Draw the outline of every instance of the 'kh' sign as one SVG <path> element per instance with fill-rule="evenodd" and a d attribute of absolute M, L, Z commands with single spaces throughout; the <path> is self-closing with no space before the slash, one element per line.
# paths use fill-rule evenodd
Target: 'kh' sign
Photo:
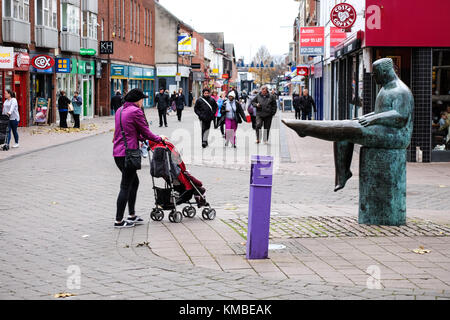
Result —
<path fill-rule="evenodd" d="M 100 54 L 113 54 L 114 52 L 114 50 L 113 41 L 100 41 Z"/>

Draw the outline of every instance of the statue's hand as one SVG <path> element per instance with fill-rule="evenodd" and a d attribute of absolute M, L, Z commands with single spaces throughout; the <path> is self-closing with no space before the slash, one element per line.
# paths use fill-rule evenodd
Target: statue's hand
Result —
<path fill-rule="evenodd" d="M 375 124 L 375 123 L 378 118 L 375 114 L 370 114 L 372 115 L 367 115 L 363 116 L 357 120 L 359 121 L 359 122 L 362 126 L 367 127 Z"/>

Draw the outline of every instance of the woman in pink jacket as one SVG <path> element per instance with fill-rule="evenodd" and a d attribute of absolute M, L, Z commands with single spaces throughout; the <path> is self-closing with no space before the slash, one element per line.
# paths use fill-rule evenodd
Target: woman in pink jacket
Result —
<path fill-rule="evenodd" d="M 139 149 L 139 141 L 151 140 L 157 143 L 167 139 L 163 136 L 157 136 L 150 131 L 144 113 L 141 108 L 144 99 L 148 98 L 141 89 L 133 89 L 124 98 L 125 103 L 122 107 L 118 109 L 115 115 L 115 126 L 113 155 L 117 166 L 121 172 L 122 176 L 119 195 L 118 194 L 115 228 L 128 228 L 133 227 L 138 224 L 143 224 L 144 222 L 142 218 L 136 215 L 135 210 L 136 197 L 139 185 L 139 181 L 136 169 L 125 167 L 125 160 L 126 150 L 122 128 L 124 132 L 127 143 L 128 149 Z M 129 216 L 127 220 L 123 220 L 125 209 L 128 203 Z"/>

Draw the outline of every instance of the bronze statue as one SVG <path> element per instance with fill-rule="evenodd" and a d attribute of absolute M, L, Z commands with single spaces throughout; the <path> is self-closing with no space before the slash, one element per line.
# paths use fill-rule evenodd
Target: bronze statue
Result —
<path fill-rule="evenodd" d="M 316 121 L 282 120 L 286 125 L 297 132 L 300 137 L 309 136 L 334 142 L 334 151 L 336 171 L 335 192 L 343 189 L 346 183 L 352 176 L 350 169 L 354 144 L 361 144 L 364 148 L 378 152 L 385 150 L 399 150 L 401 157 L 405 154 L 405 177 L 406 175 L 406 149 L 410 143 L 413 126 L 412 118 L 414 105 L 413 95 L 408 87 L 400 80 L 395 72 L 392 59 L 386 58 L 375 61 L 373 65 L 375 81 L 382 86 L 376 100 L 374 112 L 353 120 L 331 121 Z M 367 163 L 360 163 L 364 166 L 370 171 L 372 165 L 377 166 L 368 159 Z M 395 178 L 387 178 L 387 184 L 395 184 Z M 406 196 L 406 177 L 405 179 L 405 198 Z M 384 151 L 384 155 L 393 154 Z M 373 178 L 376 179 L 376 171 Z M 360 203 L 360 207 L 365 204 Z"/>

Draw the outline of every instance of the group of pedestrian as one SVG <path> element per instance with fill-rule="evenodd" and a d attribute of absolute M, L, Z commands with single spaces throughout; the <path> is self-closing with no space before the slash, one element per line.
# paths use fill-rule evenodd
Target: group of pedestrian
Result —
<path fill-rule="evenodd" d="M 81 96 L 79 94 L 76 90 L 71 100 L 66 95 L 66 91 L 62 90 L 58 99 L 58 108 L 60 120 L 60 128 L 68 128 L 67 121 L 68 114 L 72 115 L 72 119 L 74 124 L 73 128 L 80 128 L 80 116 L 81 114 L 83 101 Z"/>
<path fill-rule="evenodd" d="M 299 119 L 306 120 L 312 120 L 312 111 L 316 112 L 316 105 L 314 100 L 309 94 L 309 93 L 308 89 L 304 89 L 303 92 L 302 96 L 296 93 L 293 94 L 293 105 L 295 112 L 295 118 L 301 120 Z"/>

